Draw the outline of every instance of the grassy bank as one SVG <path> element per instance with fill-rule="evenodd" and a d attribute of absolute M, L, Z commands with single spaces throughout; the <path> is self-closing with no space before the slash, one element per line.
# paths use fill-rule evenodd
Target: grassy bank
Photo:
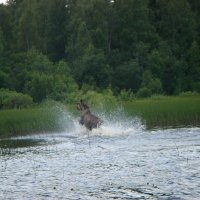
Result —
<path fill-rule="evenodd" d="M 170 127 L 193 126 L 200 126 L 200 98 L 199 96 L 195 96 L 193 97 L 157 97 L 140 100 L 136 100 L 122 103 L 125 109 L 125 110 L 129 115 L 134 116 L 139 116 L 143 120 L 147 127 L 147 128 L 166 127 Z"/>
<path fill-rule="evenodd" d="M 196 96 L 192 97 L 157 97 L 145 99 L 136 99 L 129 101 L 123 101 L 122 105 L 126 114 L 133 117 L 135 116 L 140 117 L 146 125 L 146 127 L 152 129 L 152 128 L 161 127 L 167 128 L 172 127 L 200 126 L 200 96 Z M 16 136 L 35 133 L 50 132 L 55 132 L 62 131 L 65 129 L 67 122 L 66 116 L 66 112 L 66 107 L 62 105 L 50 105 L 52 104 L 39 107 L 26 109 L 22 109 L 4 110 L 0 111 L 0 138 L 5 137 Z M 105 112 L 112 113 L 114 109 L 122 103 L 120 102 L 113 103 L 108 103 L 104 105 Z M 74 115 L 78 115 L 74 105 L 67 105 L 67 110 Z M 94 108 L 95 104 L 91 107 Z"/>
<path fill-rule="evenodd" d="M 38 108 L 24 109 L 16 110 L 18 109 L 10 110 L 6 110 L 0 111 L 0 137 L 5 137 L 16 136 L 35 133 L 51 132 L 55 131 L 59 131 L 63 130 L 63 127 L 61 122 L 60 115 L 59 111 L 55 108 L 49 108 L 46 107 L 42 108 Z"/>

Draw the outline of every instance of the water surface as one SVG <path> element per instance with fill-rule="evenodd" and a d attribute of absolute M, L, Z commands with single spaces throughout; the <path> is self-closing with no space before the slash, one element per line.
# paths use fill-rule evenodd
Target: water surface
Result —
<path fill-rule="evenodd" d="M 86 130 L 80 126 L 75 122 L 71 128 L 67 128 L 64 133 L 44 134 L 15 138 L 0 141 L 0 199 L 33 199 L 37 200 L 50 199 L 81 199 L 85 200 L 106 199 L 158 199 L 162 200 L 177 199 L 200 199 L 200 128 L 187 128 L 147 131 L 137 119 L 127 119 L 118 121 L 112 119 L 100 129 L 88 134 Z"/>

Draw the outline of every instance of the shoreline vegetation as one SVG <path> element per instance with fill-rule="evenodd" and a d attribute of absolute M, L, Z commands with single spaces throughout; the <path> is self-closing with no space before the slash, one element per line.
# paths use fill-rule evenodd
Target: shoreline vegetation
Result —
<path fill-rule="evenodd" d="M 147 128 L 165 127 L 196 126 L 200 125 L 199 97 L 200 93 L 200 27 L 199 19 L 200 15 L 200 1 L 184 0 L 162 1 L 145 0 L 141 1 L 135 0 L 109 0 L 105 1 L 99 0 L 78 0 L 74 1 L 64 0 L 35 1 L 13 0 L 0 5 L 0 137 L 6 137 L 36 133 L 60 131 L 66 130 L 68 117 L 62 116 L 68 113 L 78 117 L 74 104 L 83 98 L 96 111 L 102 106 L 105 112 L 111 112 L 120 106 L 127 115 L 140 117 Z M 44 101 L 55 101 L 48 105 L 44 105 Z"/>
<path fill-rule="evenodd" d="M 127 113 L 132 116 L 137 116 L 141 118 L 146 126 L 147 129 L 165 128 L 188 127 L 198 127 L 200 124 L 200 97 L 162 97 L 158 98 L 153 98 L 133 101 L 127 102 L 123 105 Z"/>
<path fill-rule="evenodd" d="M 62 126 L 59 122 L 58 117 L 59 117 L 57 112 L 52 109 L 42 108 L 28 108 L 26 109 L 20 109 L 6 110 L 0 111 L 0 138 L 19 136 L 31 134 L 50 132 L 57 132 L 63 130 Z"/>
<path fill-rule="evenodd" d="M 146 126 L 147 129 L 167 128 L 184 127 L 191 127 L 189 126 L 198 127 L 200 124 L 200 95 L 195 94 L 195 95 L 190 94 L 175 96 L 156 96 L 142 99 L 136 98 L 124 100 L 115 97 L 111 95 L 104 95 L 99 93 L 91 92 L 90 95 L 83 97 L 93 108 L 95 108 L 102 104 L 104 112 L 109 112 L 111 113 L 120 106 L 122 107 L 126 115 L 133 117 L 139 117 Z M 74 116 L 78 116 L 74 104 L 64 104 L 52 101 L 47 101 L 44 103 L 33 107 L 20 109 L 6 109 L 0 110 L 0 138 L 5 138 L 30 134 L 57 132 L 65 131 L 67 124 L 67 112 Z"/>

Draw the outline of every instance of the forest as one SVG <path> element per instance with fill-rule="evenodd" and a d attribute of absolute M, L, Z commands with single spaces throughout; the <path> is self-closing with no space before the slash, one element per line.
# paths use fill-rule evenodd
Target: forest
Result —
<path fill-rule="evenodd" d="M 50 99 L 69 103 L 73 103 L 83 94 L 89 91 L 94 91 L 100 93 L 110 92 L 115 96 L 126 94 L 129 98 L 135 97 L 148 97 L 154 95 L 175 95 L 186 92 L 200 92 L 200 0 L 194 0 L 70 0 L 8 0 L 6 4 L 0 4 L 0 108 L 6 107 L 4 100 L 8 97 L 12 97 L 10 101 L 19 101 L 23 99 L 24 104 L 31 102 L 39 103 L 46 99 Z M 13 102 L 7 102 L 7 108 Z"/>

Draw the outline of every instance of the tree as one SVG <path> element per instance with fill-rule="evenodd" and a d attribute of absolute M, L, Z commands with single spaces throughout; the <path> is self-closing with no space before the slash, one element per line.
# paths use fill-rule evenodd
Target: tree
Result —
<path fill-rule="evenodd" d="M 168 42 L 175 56 L 181 57 L 184 53 L 186 49 L 190 46 L 195 37 L 195 19 L 192 13 L 189 3 L 185 0 L 167 0 L 169 1 L 161 0 L 157 0 L 156 3 L 155 19 L 156 19 L 155 25 L 158 32 L 162 39 Z"/>
<path fill-rule="evenodd" d="M 150 72 L 152 71 L 146 70 L 143 74 L 143 78 L 141 88 L 147 88 L 150 92 L 152 94 L 161 94 L 162 92 L 162 84 L 160 80 L 160 79 L 153 77 L 152 73 Z"/>
<path fill-rule="evenodd" d="M 107 4 L 103 1 L 98 0 L 94 0 L 88 1 L 85 0 L 81 1 L 76 1 L 75 5 L 71 11 L 70 22 L 68 28 L 71 32 L 70 36 L 67 43 L 68 44 L 67 51 L 68 57 L 71 63 L 71 67 L 73 75 L 81 87 L 84 84 L 91 84 L 99 88 L 104 88 L 108 86 L 110 82 L 110 67 L 107 62 L 105 54 L 107 47 L 107 37 L 108 33 L 107 28 L 107 24 L 105 10 Z"/>
<path fill-rule="evenodd" d="M 196 31 L 197 32 L 196 36 L 196 40 L 199 46 L 200 44 L 200 33 L 199 35 L 200 31 L 200 20 L 199 22 L 200 14 L 200 1 L 196 0 L 188 0 L 189 4 L 190 4 L 193 11 L 193 15 L 195 19 L 195 23 L 197 28 Z"/>
<path fill-rule="evenodd" d="M 97 0 L 90 0 L 92 1 L 84 0 L 76 0 L 78 1 L 74 1 L 74 4 L 68 7 L 71 7 L 70 14 L 70 22 L 67 27 L 68 32 L 69 30 L 69 34 L 68 45 L 67 50 L 69 54 L 77 55 L 77 52 L 81 54 L 81 50 L 87 46 L 91 43 L 93 44 L 95 48 L 100 49 L 104 51 L 104 53 L 108 53 L 110 46 L 109 33 L 110 35 L 109 26 L 108 20 L 110 16 L 110 13 L 109 4 L 107 1 Z"/>
<path fill-rule="evenodd" d="M 154 76 L 158 78 L 162 79 L 167 58 L 165 54 L 163 56 L 159 49 L 154 49 L 148 54 L 147 59 L 147 69 L 150 70 L 153 75 Z"/>
<path fill-rule="evenodd" d="M 115 33 L 113 37 L 111 46 L 113 51 L 116 52 L 117 49 L 119 49 L 121 56 L 121 62 L 131 59 L 138 59 L 139 63 L 143 67 L 144 63 L 145 55 L 151 48 L 156 46 L 158 42 L 158 36 L 155 31 L 154 27 L 151 25 L 150 20 L 149 13 L 150 13 L 147 0 L 140 1 L 136 0 L 127 0 L 125 3 L 123 0 L 119 0 L 114 3 L 114 7 L 117 17 L 114 32 Z"/>
<path fill-rule="evenodd" d="M 65 47 L 67 39 L 67 37 L 65 29 L 66 21 L 68 20 L 67 17 L 68 14 L 66 9 L 66 5 L 67 1 L 65 0 L 46 0 L 46 4 L 43 3 L 44 2 L 45 1 L 41 1 L 42 7 L 42 8 L 47 7 L 47 16 L 45 16 L 43 24 L 45 24 L 46 29 L 44 29 L 44 30 L 46 34 L 44 35 L 46 40 L 46 52 L 50 59 L 54 61 L 57 61 L 64 58 L 65 56 Z M 42 22 L 38 22 L 39 25 Z"/>
<path fill-rule="evenodd" d="M 54 65 L 53 71 L 54 69 L 53 76 L 53 91 L 50 97 L 55 100 L 68 102 L 69 103 L 73 102 L 75 99 L 79 97 L 78 92 L 78 85 L 73 78 L 71 74 L 70 69 L 67 63 L 63 61 L 61 61 L 57 63 Z"/>
<path fill-rule="evenodd" d="M 0 29 L 0 60 L 1 58 L 1 57 L 4 51 L 5 42 L 2 30 L 1 31 L 1 26 Z"/>
<path fill-rule="evenodd" d="M 188 51 L 187 59 L 188 59 L 187 79 L 188 81 L 189 90 L 200 92 L 200 50 L 199 46 L 196 41 L 194 41 L 191 46 L 189 50 Z"/>
<path fill-rule="evenodd" d="M 181 74 L 180 73 L 180 68 L 181 62 L 177 60 L 174 56 L 171 56 L 167 61 L 164 70 L 164 72 L 162 80 L 163 88 L 166 94 L 168 95 L 172 95 L 178 92 L 180 92 L 179 85 L 179 79 Z"/>
<path fill-rule="evenodd" d="M 94 48 L 94 47 L 91 43 L 86 50 L 85 51 L 85 52 L 79 60 L 74 63 L 75 68 L 74 71 L 74 72 L 76 79 L 81 85 L 85 83 L 87 84 L 91 84 L 97 87 L 101 88 L 105 88 L 109 85 L 110 81 L 110 68 L 108 64 L 107 65 L 106 60 L 103 52 Z"/>
<path fill-rule="evenodd" d="M 31 94 L 37 102 L 45 98 L 50 98 L 58 100 L 68 99 L 68 103 L 74 101 L 76 96 L 80 96 L 79 89 L 85 92 L 91 90 L 104 91 L 109 85 L 117 94 L 124 90 L 137 93 L 143 96 L 161 92 L 170 95 L 189 90 L 200 91 L 199 81 L 200 27 L 200 2 L 195 0 L 113 0 L 8 0 L 6 5 L 0 4 L 0 87 L 8 88 L 17 91 Z M 40 86 L 42 91 L 38 91 Z"/>
<path fill-rule="evenodd" d="M 50 75 L 35 73 L 33 73 L 30 81 L 27 82 L 25 87 L 25 91 L 33 97 L 34 102 L 40 102 L 45 99 L 52 93 L 53 89 L 53 77 Z"/>
<path fill-rule="evenodd" d="M 112 82 L 114 87 L 116 87 L 120 89 L 131 89 L 135 92 L 138 90 L 141 84 L 142 80 L 142 71 L 137 60 L 129 60 L 129 61 L 122 64 L 118 66 L 117 67 L 113 75 L 113 80 Z"/>
<path fill-rule="evenodd" d="M 8 74 L 7 74 L 1 70 L 0 71 L 0 88 L 6 88 L 7 86 Z"/>
<path fill-rule="evenodd" d="M 18 23 L 17 28 L 17 40 L 18 44 L 17 44 L 22 51 L 27 51 L 29 50 L 37 44 L 37 37 L 38 39 L 37 32 L 37 25 L 35 19 L 36 11 L 35 13 L 36 4 L 37 4 L 36 0 L 26 0 L 28 1 L 23 1 L 20 6 L 20 10 L 23 9 L 23 12 L 19 13 L 21 14 L 17 23 Z"/>
<path fill-rule="evenodd" d="M 6 51 L 12 49 L 12 46 L 13 32 L 12 33 L 13 25 L 12 26 L 13 17 L 11 11 L 8 7 L 2 4 L 0 4 L 0 54 L 1 56 L 2 41 L 3 43 L 3 49 Z"/>

